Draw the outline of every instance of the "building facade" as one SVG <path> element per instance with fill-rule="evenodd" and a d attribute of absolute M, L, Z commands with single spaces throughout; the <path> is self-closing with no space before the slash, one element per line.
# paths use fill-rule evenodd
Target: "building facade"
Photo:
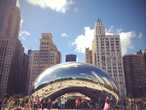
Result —
<path fill-rule="evenodd" d="M 123 67 L 123 63 L 121 55 L 121 51 L 120 36 L 118 35 L 106 35 L 104 24 L 100 21 L 102 20 L 98 20 L 95 27 L 94 35 L 94 39 L 92 43 L 92 62 L 90 61 L 91 59 L 91 53 L 89 49 L 86 49 L 86 62 L 89 63 L 93 63 L 91 64 L 95 65 L 110 75 L 117 85 L 119 92 L 120 96 L 124 98 L 126 95 L 125 79 Z"/>
<path fill-rule="evenodd" d="M 45 70 L 47 68 L 60 63 L 61 61 L 61 55 L 59 51 L 57 49 L 54 43 L 53 44 L 52 35 L 51 33 L 47 34 L 49 33 L 44 33 L 43 32 L 42 37 L 40 40 L 40 50 L 35 50 L 29 51 L 29 76 L 30 74 L 29 79 L 28 95 L 29 94 L 32 92 L 33 88 L 34 82 L 41 72 Z"/>
<path fill-rule="evenodd" d="M 40 65 L 39 67 L 40 63 L 39 65 L 40 60 L 39 59 L 40 55 L 40 51 L 38 50 L 29 50 L 29 54 L 28 52 L 29 58 L 29 65 L 28 74 L 29 72 L 28 80 L 29 78 L 28 83 L 29 81 L 28 85 L 27 90 L 28 88 L 28 93 L 32 93 L 31 92 L 33 88 L 33 84 L 35 80 L 35 79 L 40 73 Z"/>
<path fill-rule="evenodd" d="M 145 90 L 146 92 L 146 48 L 144 51 L 140 51 L 136 53 L 138 54 L 129 55 L 125 55 L 123 58 L 124 67 L 125 75 L 126 88 L 127 92 L 127 96 L 133 98 L 141 98 L 146 97 Z"/>
<path fill-rule="evenodd" d="M 86 48 L 85 51 L 85 62 L 91 64 L 92 64 L 92 50 L 89 50 L 89 48 Z"/>
<path fill-rule="evenodd" d="M 13 53 L 13 57 L 11 61 L 10 73 L 9 74 L 7 88 L 7 94 L 11 95 L 20 94 L 24 94 L 24 96 L 27 92 L 26 91 L 27 81 L 26 83 L 27 79 L 28 65 L 28 54 L 27 56 L 24 52 L 24 49 L 20 41 L 17 39 L 15 50 L 14 55 Z"/>
<path fill-rule="evenodd" d="M 73 54 L 70 54 L 66 55 L 66 62 L 69 62 L 76 61 L 76 58 L 77 56 Z"/>
<path fill-rule="evenodd" d="M 2 23 L 5 22 L 3 26 L 2 32 L 0 32 L 0 95 L 15 94 L 20 93 L 24 93 L 24 88 L 25 83 L 26 83 L 24 78 L 26 78 L 27 72 L 27 67 L 28 63 L 27 60 L 27 56 L 28 55 L 24 54 L 24 49 L 21 43 L 18 38 L 18 36 L 20 25 L 20 20 L 21 20 L 19 8 L 15 6 L 9 6 L 6 13 L 8 15 L 6 16 L 5 17 L 5 21 L 2 20 Z M 0 13 L 0 14 L 4 14 L 5 13 Z M 6 0 L 7 2 L 9 1 L 7 0 Z M 13 0 L 14 3 L 15 0 Z M 0 1 L 1 2 L 4 0 Z"/>

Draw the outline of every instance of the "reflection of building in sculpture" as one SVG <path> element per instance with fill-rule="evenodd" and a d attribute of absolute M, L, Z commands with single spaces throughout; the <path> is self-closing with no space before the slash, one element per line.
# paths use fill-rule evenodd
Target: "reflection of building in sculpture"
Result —
<path fill-rule="evenodd" d="M 125 77 L 127 92 L 127 96 L 134 98 L 141 98 L 146 97 L 146 93 L 145 95 L 146 89 L 146 49 L 143 51 L 137 52 L 137 54 L 129 55 L 125 55 L 123 58 L 124 65 Z"/>
<path fill-rule="evenodd" d="M 103 100 L 104 99 L 106 95 L 113 96 L 114 98 L 114 99 L 118 100 L 118 95 L 117 88 L 115 84 L 109 76 L 105 73 L 96 67 L 91 65 L 82 63 L 70 62 L 71 63 L 59 64 L 47 69 L 41 74 L 40 75 L 35 82 L 35 91 L 33 94 L 34 96 L 38 95 L 41 99 L 48 97 L 49 97 L 52 99 L 54 99 L 67 93 L 80 93 L 91 98 L 97 98 L 101 96 L 103 96 Z"/>
<path fill-rule="evenodd" d="M 61 55 L 59 51 L 57 49 L 52 40 L 52 35 L 51 33 L 47 34 L 48 33 L 44 33 L 43 32 L 42 37 L 40 40 L 40 50 L 35 50 L 29 51 L 29 57 L 30 55 L 29 60 L 30 64 L 29 65 L 29 71 L 30 75 L 29 82 L 28 93 L 32 92 L 33 86 L 34 81 L 39 74 L 47 68 L 56 64 L 59 64 L 61 61 Z"/>
<path fill-rule="evenodd" d="M 110 75 L 117 84 L 120 93 L 120 97 L 121 96 L 125 97 L 126 96 L 125 79 L 123 68 L 123 64 L 121 54 L 120 36 L 118 35 L 106 35 L 105 33 L 105 29 L 104 24 L 100 21 L 102 20 L 98 20 L 95 27 L 94 38 L 92 45 L 92 51 L 89 50 L 90 49 L 86 49 L 86 63 L 89 63 L 95 65 Z M 92 56 L 91 53 L 91 51 L 92 52 Z"/>

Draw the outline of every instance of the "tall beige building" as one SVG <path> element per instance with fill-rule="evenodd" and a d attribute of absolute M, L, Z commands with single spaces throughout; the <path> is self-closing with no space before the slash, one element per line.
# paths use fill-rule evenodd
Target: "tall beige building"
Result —
<path fill-rule="evenodd" d="M 9 93 L 12 94 L 20 93 L 21 92 L 25 90 L 19 91 L 20 90 L 21 90 L 23 84 L 22 83 L 25 83 L 24 80 L 21 79 L 21 75 L 22 77 L 25 73 L 26 76 L 27 72 L 23 69 L 27 69 L 24 67 L 22 68 L 23 65 L 27 65 L 26 64 L 24 60 L 28 58 L 26 56 L 24 53 L 24 49 L 21 43 L 18 38 L 19 29 L 20 25 L 20 20 L 21 20 L 19 8 L 15 6 L 12 6 L 8 7 L 8 10 L 5 22 L 4 29 L 1 33 L 0 31 L 0 95 L 5 95 Z M 15 84 L 14 80 L 16 77 L 17 81 Z M 19 83 L 20 80 L 21 83 Z M 24 86 L 23 88 L 25 88 Z M 17 87 L 17 91 L 16 89 Z"/>
<path fill-rule="evenodd" d="M 113 79 L 117 85 L 117 88 L 118 86 L 120 96 L 124 97 L 126 96 L 125 79 L 123 67 L 123 63 L 121 55 L 121 51 L 120 36 L 118 35 L 106 35 L 105 33 L 105 29 L 104 24 L 100 21 L 102 20 L 98 20 L 95 26 L 94 37 L 94 39 L 92 43 L 92 64 L 97 66 L 104 71 L 110 75 Z M 91 59 L 90 54 L 87 54 L 87 50 L 85 54 L 90 56 L 86 56 L 86 58 L 88 58 L 87 62 L 88 61 Z"/>
<path fill-rule="evenodd" d="M 54 43 L 53 44 L 52 35 L 51 33 L 47 34 L 49 33 L 44 33 L 43 32 L 42 37 L 40 40 L 40 50 L 33 50 L 29 52 L 29 70 L 30 76 L 29 81 L 28 94 L 30 94 L 31 93 L 33 89 L 33 85 L 35 80 L 40 73 L 49 67 L 55 65 L 55 64 L 59 64 L 61 61 L 61 55 L 59 51 L 57 49 Z"/>

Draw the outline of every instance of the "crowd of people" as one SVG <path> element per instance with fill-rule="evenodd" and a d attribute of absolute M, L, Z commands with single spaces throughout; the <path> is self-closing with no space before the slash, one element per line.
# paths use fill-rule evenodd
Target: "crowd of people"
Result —
<path fill-rule="evenodd" d="M 31 97 L 23 98 L 9 97 L 10 98 L 6 97 L 4 98 L 0 98 L 0 110 L 7 110 L 5 109 L 12 110 L 16 110 L 14 109 L 19 110 L 23 109 L 26 110 L 38 110 L 36 109 L 41 107 L 41 103 L 40 102 L 39 97 Z"/>
<path fill-rule="evenodd" d="M 4 110 L 8 109 L 9 110 L 23 110 L 21 109 L 26 110 L 34 110 L 43 109 L 41 110 L 53 108 L 62 109 L 89 109 L 98 108 L 95 106 L 98 106 L 99 107 L 98 105 L 96 105 L 95 101 L 90 100 L 86 100 L 85 97 L 83 97 L 79 98 L 79 97 L 68 99 L 64 97 L 58 97 L 57 99 L 53 100 L 52 100 L 49 98 L 45 98 L 41 100 L 40 99 L 38 96 L 33 97 L 32 95 L 31 97 L 23 98 L 16 98 L 12 97 L 8 98 L 0 98 L 0 110 Z M 110 102 L 108 96 L 105 101 L 102 103 L 100 103 L 100 107 L 100 109 L 103 108 L 103 110 L 109 110 L 109 108 L 113 108 L 112 107 L 111 103 L 110 105 L 111 99 Z"/>

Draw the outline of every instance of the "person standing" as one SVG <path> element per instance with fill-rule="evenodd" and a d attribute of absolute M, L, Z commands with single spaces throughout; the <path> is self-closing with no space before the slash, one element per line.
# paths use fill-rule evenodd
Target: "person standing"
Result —
<path fill-rule="evenodd" d="M 76 107 L 76 109 L 79 109 L 81 103 L 78 97 L 75 101 Z"/>
<path fill-rule="evenodd" d="M 62 105 L 62 109 L 64 109 L 65 108 L 66 98 L 62 97 L 61 99 Z"/>
<path fill-rule="evenodd" d="M 37 106 L 38 100 L 37 96 L 36 95 L 33 99 L 34 106 L 34 110 L 37 110 L 38 108 L 38 104 Z"/>
<path fill-rule="evenodd" d="M 81 108 L 86 108 L 87 106 L 86 105 L 86 101 L 84 97 L 81 99 L 81 105 L 80 103 Z"/>
<path fill-rule="evenodd" d="M 105 102 L 103 110 L 110 110 L 109 97 L 107 95 Z"/>
<path fill-rule="evenodd" d="M 47 101 L 47 106 L 48 110 L 52 109 L 51 108 L 51 103 L 52 105 L 51 100 L 49 97 Z"/>
<path fill-rule="evenodd" d="M 115 104 L 115 101 L 114 103 L 113 97 L 111 97 L 109 102 L 110 106 L 110 110 L 114 110 L 115 106 L 114 108 Z"/>
<path fill-rule="evenodd" d="M 14 107 L 14 103 L 15 103 L 13 98 L 10 98 L 8 102 L 8 110 L 12 110 Z"/>
<path fill-rule="evenodd" d="M 41 102 L 41 106 L 42 110 L 44 110 L 44 109 L 46 106 L 46 99 L 42 99 Z"/>
<path fill-rule="evenodd" d="M 60 97 L 57 103 L 58 107 L 58 109 L 60 109 L 62 108 L 62 104 L 61 99 Z"/>

